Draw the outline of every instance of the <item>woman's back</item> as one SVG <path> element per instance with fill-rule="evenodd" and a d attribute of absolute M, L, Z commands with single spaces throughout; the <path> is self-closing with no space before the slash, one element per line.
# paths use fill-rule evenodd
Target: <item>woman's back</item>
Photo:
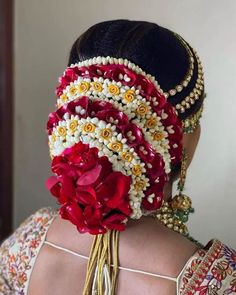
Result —
<path fill-rule="evenodd" d="M 236 293 L 236 252 L 214 239 L 207 247 L 198 250 L 197 246 L 184 237 L 189 234 L 185 224 L 193 211 L 191 199 L 183 193 L 187 170 L 196 148 L 200 134 L 200 120 L 203 108 L 204 90 L 203 69 L 197 54 L 181 36 L 151 23 L 120 20 L 101 23 L 90 28 L 73 45 L 69 61 L 70 65 L 60 78 L 56 91 L 57 103 L 55 112 L 50 113 L 47 125 L 53 176 L 47 180 L 47 187 L 61 206 L 59 211 L 62 218 L 71 222 L 60 220 L 59 215 L 50 208 L 37 212 L 0 247 L 0 293 L 5 295 L 70 294 L 96 295 L 145 294 L 179 295 L 232 294 Z M 177 196 L 172 196 L 172 184 L 179 177 Z"/>
<path fill-rule="evenodd" d="M 119 252 L 119 258 L 120 266 L 126 268 L 144 271 L 173 278 L 177 278 L 179 274 L 189 259 L 197 250 L 196 245 L 180 235 L 168 229 L 160 224 L 155 220 L 146 216 L 142 221 L 136 222 L 130 222 L 126 230 L 120 233 Z M 52 245 L 44 244 L 40 252 L 35 264 L 30 283 L 29 290 L 29 295 L 46 294 L 77 294 L 82 294 L 86 273 L 87 260 L 53 247 Z M 150 295 L 155 294 L 176 294 L 176 282 L 166 279 L 155 277 L 145 274 L 136 273 L 126 270 L 120 269 L 118 279 L 117 294 L 146 294 Z M 88 235 L 78 234 L 76 228 L 68 222 L 56 217 L 47 234 L 46 241 L 72 251 L 88 257 L 94 236 Z"/>
<path fill-rule="evenodd" d="M 121 269 L 118 276 L 117 292 L 114 294 L 149 294 L 164 294 L 169 295 L 176 294 L 176 278 L 187 261 L 188 262 L 179 281 L 179 295 L 206 294 L 236 294 L 236 252 L 220 242 L 216 240 L 211 241 L 207 246 L 198 250 L 196 246 L 183 237 L 168 230 L 153 220 L 148 219 L 138 226 L 130 223 L 125 232 L 120 233 L 119 254 L 121 267 L 130 268 L 126 270 Z M 74 235 L 75 228 L 65 221 L 60 220 L 57 212 L 51 208 L 43 208 L 28 218 L 0 247 L 0 295 L 29 295 L 45 294 L 50 295 L 71 294 L 82 295 L 86 273 L 87 261 L 93 237 L 89 234 L 85 235 L 80 234 Z M 152 273 L 153 275 L 137 273 L 137 270 Z M 157 275 L 166 275 L 169 279 L 160 279 Z"/>

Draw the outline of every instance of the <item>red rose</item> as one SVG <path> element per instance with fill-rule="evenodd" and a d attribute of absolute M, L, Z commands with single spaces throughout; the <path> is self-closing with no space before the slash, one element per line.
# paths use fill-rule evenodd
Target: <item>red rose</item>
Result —
<path fill-rule="evenodd" d="M 77 67 L 73 67 L 69 68 L 72 69 L 77 76 L 82 76 L 84 71 L 85 71 L 86 67 L 79 67 L 75 66 Z"/>
<path fill-rule="evenodd" d="M 80 170 L 85 171 L 92 169 L 96 164 L 98 159 L 98 149 L 95 147 L 91 148 L 90 149 L 88 144 L 84 144 L 80 142 L 71 148 L 67 148 L 64 152 L 63 155 L 67 157 L 68 163 L 78 167 Z"/>
<path fill-rule="evenodd" d="M 102 217 L 103 219 L 102 212 L 100 206 L 87 206 L 84 210 L 84 217 L 87 230 L 90 234 L 99 234 L 104 233 L 108 230 L 102 225 Z M 80 230 L 79 227 L 78 229 Z"/>
<path fill-rule="evenodd" d="M 143 143 L 136 147 L 136 151 L 141 160 L 145 162 L 145 163 L 149 163 L 153 161 L 155 156 L 155 152 L 151 146 L 148 142 L 143 142 Z"/>
<path fill-rule="evenodd" d="M 96 77 L 103 76 L 104 72 L 102 64 L 101 66 L 99 65 L 92 65 L 90 66 L 89 67 L 89 72 L 91 76 L 89 77 Z"/>
<path fill-rule="evenodd" d="M 125 126 L 124 127 L 122 131 L 124 137 L 127 138 L 127 143 L 132 146 L 135 146 L 143 142 L 144 138 L 142 130 L 135 124 L 134 123 L 130 123 Z"/>
<path fill-rule="evenodd" d="M 161 115 L 161 111 L 166 104 L 167 102 L 165 96 L 158 93 L 157 95 L 153 95 L 155 98 L 156 96 L 156 101 L 158 104 L 156 105 L 152 104 L 152 107 L 153 109 L 157 114 L 159 116 Z"/>
<path fill-rule="evenodd" d="M 108 102 L 104 101 L 96 100 L 98 101 L 93 101 L 89 106 L 89 111 L 88 109 L 89 115 L 89 116 L 92 115 L 92 116 L 96 115 L 97 117 L 97 113 L 99 113 L 101 111 L 106 111 L 113 108 L 112 104 Z"/>
<path fill-rule="evenodd" d="M 56 197 L 58 201 L 62 206 L 60 210 L 61 216 L 75 224 L 80 232 L 88 232 L 92 234 L 104 233 L 109 229 L 123 230 L 125 226 L 124 222 L 131 212 L 128 195 L 130 188 L 131 179 L 120 172 L 112 172 L 112 165 L 105 156 L 99 158 L 97 148 L 88 148 L 90 146 L 81 142 L 66 150 L 59 156 L 53 158 L 52 165 L 52 171 L 58 176 L 50 177 L 46 184 L 51 193 Z"/>
<path fill-rule="evenodd" d="M 125 198 L 126 198 L 129 192 L 131 181 L 130 177 L 126 176 L 120 172 L 114 172 L 110 174 L 103 180 L 103 181 L 101 186 L 98 186 L 97 191 L 97 196 L 101 203 L 106 205 L 107 207 L 115 209 L 119 209 L 119 207 L 123 208 L 124 197 Z"/>
<path fill-rule="evenodd" d="M 103 225 L 107 228 L 111 230 L 116 230 L 121 231 L 125 230 L 125 225 L 124 221 L 125 221 L 127 217 L 125 215 L 121 214 L 120 214 L 115 213 L 111 215 L 103 220 Z"/>
<path fill-rule="evenodd" d="M 122 84 L 132 87 L 135 83 L 137 79 L 138 74 L 137 74 L 133 71 L 127 67 L 123 65 L 108 65 L 104 66 L 106 68 L 106 72 L 104 73 L 104 77 L 115 81 L 120 81 L 120 74 L 122 74 L 123 78 L 126 74 L 126 79 L 124 79 L 122 80 Z"/>
<path fill-rule="evenodd" d="M 139 75 L 137 84 L 140 85 L 142 89 L 140 90 L 140 94 L 144 96 L 150 95 L 155 87 L 152 82 L 142 75 Z"/>
<path fill-rule="evenodd" d="M 142 207 L 147 210 L 155 210 L 159 209 L 162 205 L 163 201 L 163 186 L 157 183 L 155 183 L 145 192 L 145 196 L 142 201 Z"/>
<path fill-rule="evenodd" d="M 63 76 L 59 78 L 59 80 L 60 86 L 58 86 L 62 88 L 62 89 L 66 88 L 66 86 L 70 84 L 70 77 L 67 76 Z"/>
<path fill-rule="evenodd" d="M 78 186 L 76 189 L 76 202 L 83 206 L 93 206 L 96 204 L 100 205 L 101 204 L 97 202 L 97 197 L 96 192 L 94 188 L 90 186 Z"/>
<path fill-rule="evenodd" d="M 66 158 L 62 156 L 55 156 L 52 161 L 51 168 L 52 168 L 52 172 L 58 175 L 58 176 L 63 175 L 67 175 L 72 178 L 75 179 L 77 179 L 80 174 L 80 173 L 76 167 L 69 164 Z"/>
<path fill-rule="evenodd" d="M 55 112 L 50 113 L 48 118 L 47 127 L 48 133 L 51 134 L 52 132 L 53 127 L 55 127 L 58 123 L 60 121 L 64 119 L 63 117 L 65 113 L 67 113 L 71 115 L 73 114 L 77 114 L 76 113 L 75 107 L 80 106 L 87 110 L 88 101 L 88 97 L 83 96 L 82 98 L 76 99 L 72 101 L 67 104 L 65 104 L 62 106 Z M 88 117 L 86 111 L 85 114 L 82 116 L 80 114 L 80 117 Z"/>
<path fill-rule="evenodd" d="M 78 98 L 74 100 L 73 100 L 66 105 L 66 109 L 64 111 L 63 115 L 69 112 L 71 114 L 77 114 L 76 109 L 76 107 L 80 106 L 81 107 L 85 110 L 85 113 L 83 115 L 79 114 L 79 117 L 82 118 L 86 118 L 88 114 L 87 113 L 90 101 L 88 97 L 87 96 L 83 96 Z"/>
<path fill-rule="evenodd" d="M 49 190 L 57 199 L 60 204 L 63 204 L 67 202 L 68 201 L 72 201 L 75 196 L 75 191 L 73 183 L 71 179 L 65 176 L 53 177 L 55 176 L 51 177 L 47 180 L 46 185 Z"/>
<path fill-rule="evenodd" d="M 60 97 L 63 93 L 63 88 L 60 84 L 59 86 L 57 86 L 55 90 L 55 95 L 56 93 L 57 97 Z"/>
<path fill-rule="evenodd" d="M 165 174 L 165 169 L 164 171 L 165 165 L 165 164 L 161 155 L 157 153 L 155 153 L 155 155 L 152 161 L 148 162 L 152 165 L 147 165 L 146 168 L 147 174 L 150 178 L 153 182 L 154 181 L 160 176 L 164 174 Z"/>
<path fill-rule="evenodd" d="M 74 68 L 67 68 L 65 72 L 64 76 L 66 76 L 68 81 L 72 82 L 76 80 L 77 80 L 78 76 L 77 72 L 76 74 L 76 69 Z"/>
<path fill-rule="evenodd" d="M 178 125 L 169 125 L 171 126 L 167 126 L 168 134 L 169 132 L 168 137 L 168 139 L 173 141 L 177 142 L 177 143 L 182 141 L 183 135 L 183 133 L 182 126 Z"/>
<path fill-rule="evenodd" d="M 122 112 L 117 110 L 118 109 L 112 108 L 111 109 L 103 110 L 97 112 L 96 117 L 101 120 L 103 120 L 106 122 L 110 122 L 112 118 L 114 122 L 115 121 L 118 120 L 118 123 L 114 124 L 118 127 L 116 128 L 122 128 L 122 127 L 127 125 L 129 121 L 128 116 Z"/>
<path fill-rule="evenodd" d="M 112 164 L 108 159 L 106 156 L 103 156 L 98 159 L 97 163 L 102 166 L 102 167 L 99 178 L 98 179 L 98 183 L 95 184 L 95 186 L 100 182 L 106 177 L 110 174 L 111 174 L 113 170 L 112 169 Z"/>
<path fill-rule="evenodd" d="M 82 208 L 81 210 L 80 206 L 75 203 L 65 203 L 60 209 L 60 214 L 62 218 L 68 220 L 77 226 L 77 227 L 81 233 L 87 232 L 85 222 L 84 223 Z"/>
<path fill-rule="evenodd" d="M 60 118 L 57 114 L 57 112 L 51 112 L 49 115 L 47 125 L 48 134 L 50 135 L 52 132 L 53 127 L 57 125 L 60 120 Z"/>
<path fill-rule="evenodd" d="M 120 74 L 124 75 L 124 73 L 123 69 L 116 67 L 115 68 L 112 64 L 112 66 L 106 66 L 105 78 L 116 81 L 120 81 L 120 76 L 119 76 Z"/>

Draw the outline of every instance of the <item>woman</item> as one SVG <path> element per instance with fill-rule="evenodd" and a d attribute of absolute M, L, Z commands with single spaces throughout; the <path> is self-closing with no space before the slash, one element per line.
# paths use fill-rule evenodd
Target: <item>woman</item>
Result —
<path fill-rule="evenodd" d="M 49 208 L 41 209 L 24 222 L 9 239 L 2 244 L 0 262 L 0 286 L 1 294 L 137 294 L 189 294 L 236 294 L 236 253 L 215 239 L 204 247 L 189 235 L 186 225 L 189 214 L 193 211 L 190 198 L 183 194 L 187 168 L 191 163 L 200 135 L 200 118 L 202 113 L 204 97 L 204 86 L 202 66 L 197 54 L 182 37 L 153 23 L 123 20 L 102 22 L 88 29 L 74 44 L 71 50 L 68 67 L 60 79 L 57 89 L 57 111 L 50 113 L 47 126 L 53 175 L 45 184 L 61 206 L 59 211 Z M 172 197 L 172 184 L 178 178 L 178 195 Z"/>

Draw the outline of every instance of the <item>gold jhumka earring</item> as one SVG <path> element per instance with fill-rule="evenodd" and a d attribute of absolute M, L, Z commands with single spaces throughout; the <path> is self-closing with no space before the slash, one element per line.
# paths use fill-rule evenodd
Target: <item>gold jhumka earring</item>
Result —
<path fill-rule="evenodd" d="M 187 154 L 185 149 L 184 149 L 181 163 L 181 167 L 180 176 L 177 188 L 178 188 L 178 194 L 170 201 L 164 203 L 157 215 L 157 217 L 160 221 L 162 223 L 169 228 L 184 235 L 188 236 L 188 230 L 186 224 L 185 224 L 188 220 L 189 214 L 194 212 L 194 209 L 192 207 L 192 202 L 190 198 L 183 193 L 184 189 L 187 171 Z"/>

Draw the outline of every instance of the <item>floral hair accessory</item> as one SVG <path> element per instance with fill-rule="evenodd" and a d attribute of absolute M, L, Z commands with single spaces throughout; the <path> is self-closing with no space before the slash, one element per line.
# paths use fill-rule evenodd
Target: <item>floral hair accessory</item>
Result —
<path fill-rule="evenodd" d="M 166 99 L 157 81 L 137 66 L 126 60 L 109 57 L 97 57 L 69 66 L 60 79 L 56 92 L 58 97 L 56 111 L 50 114 L 47 126 L 49 141 L 50 154 L 52 159 L 52 172 L 56 175 L 48 179 L 47 187 L 56 198 L 61 206 L 60 211 L 62 218 L 68 219 L 75 224 L 80 232 L 89 232 L 93 234 L 103 233 L 110 229 L 124 230 L 128 218 L 138 219 L 143 215 L 153 214 L 163 205 L 163 190 L 172 166 L 181 161 L 182 151 L 183 124 L 177 115 L 177 111 Z"/>
<path fill-rule="evenodd" d="M 65 149 L 63 153 L 59 156 L 54 157 L 52 163 L 52 171 L 58 176 L 53 176 L 48 179 L 47 185 L 52 194 L 56 197 L 61 206 L 60 211 L 62 218 L 70 220 L 75 225 L 80 232 L 88 232 L 92 234 L 104 233 L 109 229 L 124 230 L 125 227 L 124 222 L 131 213 L 131 209 L 129 203 L 128 195 L 130 188 L 131 181 L 130 177 L 125 175 L 120 172 L 114 172 L 112 169 L 112 164 L 108 161 L 107 157 L 99 157 L 97 147 L 90 148 L 88 144 L 84 144 L 80 142 L 69 148 Z"/>

